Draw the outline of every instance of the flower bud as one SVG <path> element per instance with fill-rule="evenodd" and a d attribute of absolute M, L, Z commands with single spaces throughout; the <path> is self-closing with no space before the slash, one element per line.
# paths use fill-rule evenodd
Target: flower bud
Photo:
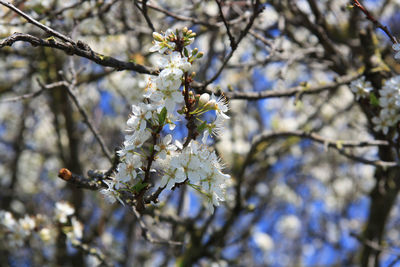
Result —
<path fill-rule="evenodd" d="M 192 55 L 195 56 L 198 52 L 198 48 L 194 48 L 192 52 Z"/>
<path fill-rule="evenodd" d="M 153 37 L 156 41 L 163 42 L 163 36 L 160 34 L 156 32 L 153 32 Z"/>
<path fill-rule="evenodd" d="M 203 57 L 204 53 L 203 52 L 199 52 L 196 57 L 196 58 L 200 58 Z"/>
<path fill-rule="evenodd" d="M 209 101 L 210 99 L 210 95 L 208 93 L 204 93 L 200 96 L 199 100 L 199 104 L 203 106 L 204 105 L 206 105 Z"/>

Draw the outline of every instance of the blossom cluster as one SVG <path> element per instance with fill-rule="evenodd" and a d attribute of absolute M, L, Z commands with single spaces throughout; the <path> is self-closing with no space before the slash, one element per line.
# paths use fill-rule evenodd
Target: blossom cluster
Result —
<path fill-rule="evenodd" d="M 372 118 L 372 122 L 374 123 L 374 130 L 378 132 L 378 131 L 382 131 L 385 135 L 389 133 L 389 128 L 397 124 L 400 120 L 400 76 L 395 76 L 385 82 L 383 87 L 379 91 L 378 104 L 380 108 L 379 115 Z M 369 97 L 372 90 L 372 86 L 370 82 L 365 80 L 364 76 L 359 79 L 352 82 L 350 85 L 351 90 L 355 93 L 357 100 L 361 98 Z"/>
<path fill-rule="evenodd" d="M 397 124 L 400 120 L 400 76 L 396 76 L 386 81 L 383 87 L 379 92 L 380 95 L 379 100 L 379 105 L 381 108 L 379 116 L 374 116 L 372 120 L 375 125 L 374 128 L 375 131 L 382 131 L 384 134 L 388 134 L 389 128 Z"/>
<path fill-rule="evenodd" d="M 30 238 L 35 237 L 44 242 L 51 242 L 55 240 L 56 230 L 55 224 L 59 224 L 62 228 L 68 239 L 73 244 L 77 243 L 82 238 L 83 226 L 73 215 L 75 211 L 67 202 L 56 202 L 54 218 L 53 220 L 41 214 L 34 216 L 30 216 L 26 215 L 18 220 L 14 218 L 13 214 L 8 211 L 0 210 L 0 240 L 5 239 L 7 240 L 7 245 L 11 248 L 18 248 L 23 246 Z"/>
<path fill-rule="evenodd" d="M 211 212 L 213 209 L 213 205 L 218 205 L 219 201 L 224 201 L 224 192 L 226 181 L 230 176 L 221 172 L 221 166 L 218 158 L 214 152 L 210 152 L 206 145 L 191 141 L 188 146 L 182 149 L 180 153 L 173 153 L 168 157 L 163 160 L 160 160 L 159 163 L 163 170 L 163 175 L 160 186 L 166 186 L 167 189 L 172 189 L 174 184 L 184 182 L 188 176 L 188 185 L 207 196 L 207 207 Z"/>
<path fill-rule="evenodd" d="M 186 28 L 181 31 L 168 30 L 163 34 L 153 33 L 154 40 L 149 52 L 157 52 L 161 55 L 158 61 L 158 65 L 161 70 L 158 76 L 148 78 L 142 103 L 132 105 L 132 113 L 127 122 L 127 131 L 122 149 L 118 151 L 120 162 L 117 167 L 115 177 L 111 180 L 105 181 L 107 188 L 100 191 L 109 202 L 114 202 L 118 199 L 123 205 L 120 192 L 126 189 L 135 195 L 149 188 L 153 176 L 161 177 L 160 188 L 170 189 L 179 184 L 186 183 L 206 197 L 207 208 L 213 212 L 213 205 L 219 205 L 219 201 L 223 201 L 226 181 L 230 176 L 222 173 L 222 167 L 219 159 L 214 152 L 210 151 L 206 144 L 209 136 L 215 136 L 222 130 L 224 121 L 230 118 L 226 114 L 228 107 L 225 98 L 207 94 L 196 95 L 189 89 L 194 73 L 190 73 L 194 61 L 204 55 L 196 48 L 192 50 L 186 47 L 192 43 L 196 34 Z M 174 130 L 176 122 L 183 118 L 187 120 L 188 134 L 183 144 L 177 140 L 170 134 L 163 135 L 165 126 L 169 126 L 170 131 Z M 215 115 L 212 121 L 203 120 L 202 115 L 211 110 Z M 196 140 L 197 135 L 202 135 L 202 144 Z"/>
<path fill-rule="evenodd" d="M 1 210 L 0 213 L 0 236 L 2 240 L 5 235 L 8 245 L 12 248 L 22 247 L 26 239 L 31 235 L 31 231 L 35 228 L 35 221 L 32 217 L 26 216 L 18 220 L 15 219 L 11 213 L 7 211 Z"/>

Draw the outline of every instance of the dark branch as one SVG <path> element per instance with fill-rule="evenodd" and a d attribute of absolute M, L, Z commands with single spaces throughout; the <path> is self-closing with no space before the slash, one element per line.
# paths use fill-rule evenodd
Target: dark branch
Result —
<path fill-rule="evenodd" d="M 363 5 L 357 0 L 353 0 L 353 5 L 363 12 L 366 16 L 367 19 L 371 21 L 374 25 L 375 27 L 379 28 L 384 31 L 386 35 L 390 38 L 391 42 L 394 44 L 398 43 L 397 39 L 390 33 L 390 31 L 387 26 L 384 25 L 379 22 Z"/>
<path fill-rule="evenodd" d="M 61 42 L 51 37 L 46 39 L 42 39 L 28 34 L 20 33 L 15 33 L 0 42 L 0 48 L 7 46 L 12 46 L 15 42 L 22 41 L 30 43 L 33 47 L 40 46 L 45 47 L 49 47 L 61 50 L 65 52 L 69 55 L 75 55 L 86 58 L 102 66 L 114 68 L 117 70 L 129 70 L 137 72 L 146 74 L 157 75 L 159 71 L 133 62 L 129 62 L 121 61 L 115 58 L 108 56 L 103 55 L 93 51 L 88 45 L 80 41 L 78 41 L 76 45 L 74 44 Z"/>

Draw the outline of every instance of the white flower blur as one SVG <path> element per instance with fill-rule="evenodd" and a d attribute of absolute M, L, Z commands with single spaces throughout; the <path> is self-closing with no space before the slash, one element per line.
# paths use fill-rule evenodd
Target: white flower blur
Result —
<path fill-rule="evenodd" d="M 74 209 L 69 203 L 65 202 L 57 202 L 55 206 L 55 217 L 58 222 L 62 223 L 66 223 L 67 221 L 67 217 L 72 215 L 75 211 Z"/>
<path fill-rule="evenodd" d="M 274 242 L 272 238 L 267 234 L 262 232 L 257 231 L 253 233 L 253 237 L 254 241 L 258 247 L 262 250 L 266 252 L 271 251 L 274 247 Z"/>
<path fill-rule="evenodd" d="M 16 222 L 11 213 L 7 211 L 1 210 L 0 213 L 0 221 L 2 225 L 9 229 L 13 229 L 14 225 L 15 227 Z"/>
<path fill-rule="evenodd" d="M 73 242 L 82 238 L 83 234 L 83 224 L 78 221 L 74 216 L 71 220 L 72 227 L 71 231 L 67 232 L 67 237 Z"/>
<path fill-rule="evenodd" d="M 400 76 L 396 76 L 386 81 L 383 87 L 379 92 L 380 95 L 379 100 L 379 105 L 381 108 L 379 115 L 372 118 L 372 122 L 374 123 L 374 132 L 382 131 L 385 135 L 388 134 L 390 128 L 396 125 L 400 120 Z"/>
<path fill-rule="evenodd" d="M 39 232 L 39 236 L 41 240 L 45 242 L 49 242 L 52 238 L 52 233 L 49 228 L 42 228 Z"/>
<path fill-rule="evenodd" d="M 350 85 L 351 90 L 356 96 L 356 100 L 367 97 L 372 90 L 373 89 L 371 84 L 370 82 L 365 80 L 365 76 L 362 76 L 362 77 L 358 79 L 351 82 Z"/>
<path fill-rule="evenodd" d="M 11 248 L 15 248 L 22 247 L 25 243 L 25 242 L 31 235 L 36 225 L 35 220 L 31 217 L 26 215 L 22 218 L 17 221 L 11 213 L 7 211 L 0 210 L 0 236 L 4 234 L 7 236 L 7 245 Z M 6 228 L 5 231 L 1 228 Z"/>
<path fill-rule="evenodd" d="M 301 223 L 298 217 L 294 215 L 286 215 L 279 219 L 276 226 L 278 232 L 290 238 L 295 238 L 299 236 L 301 232 Z"/>
<path fill-rule="evenodd" d="M 396 43 L 397 44 L 393 44 L 392 49 L 396 51 L 394 58 L 396 59 L 400 59 L 400 44 Z"/>

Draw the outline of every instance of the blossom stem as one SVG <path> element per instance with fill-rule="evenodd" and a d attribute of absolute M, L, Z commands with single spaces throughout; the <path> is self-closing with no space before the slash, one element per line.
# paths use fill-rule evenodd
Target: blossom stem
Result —
<path fill-rule="evenodd" d="M 189 94 L 190 86 L 190 82 L 188 72 L 185 72 L 184 77 L 184 97 L 186 108 L 186 115 L 185 117 L 187 121 L 186 125 L 188 130 L 188 134 L 185 142 L 182 147 L 187 147 L 192 139 L 196 139 L 198 133 L 196 131 L 196 125 L 194 119 L 193 121 L 194 115 L 193 117 L 192 110 L 193 104 L 190 98 Z"/>
<path fill-rule="evenodd" d="M 140 212 L 144 210 L 144 195 L 148 188 L 151 187 L 150 182 L 149 184 L 150 178 L 150 171 L 153 163 L 155 159 L 155 156 L 157 152 L 154 148 L 154 147 L 157 143 L 158 137 L 163 127 L 163 125 L 159 125 L 156 130 L 156 131 L 152 133 L 152 141 L 153 150 L 152 148 L 151 153 L 148 157 L 147 166 L 146 165 L 145 175 L 143 181 L 143 183 L 148 183 L 148 185 L 143 188 L 142 189 L 136 196 L 137 203 L 136 208 L 138 212 Z"/>

